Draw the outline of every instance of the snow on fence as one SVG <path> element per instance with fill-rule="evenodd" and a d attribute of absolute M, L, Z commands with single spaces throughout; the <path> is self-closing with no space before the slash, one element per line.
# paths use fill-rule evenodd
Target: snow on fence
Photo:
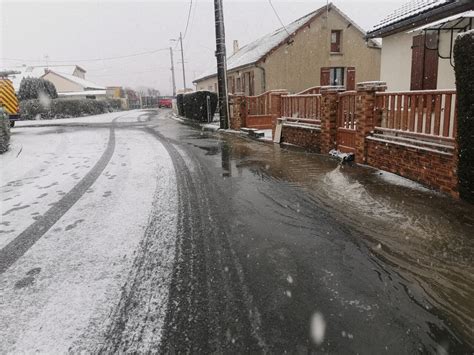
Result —
<path fill-rule="evenodd" d="M 281 116 L 291 120 L 315 124 L 321 124 L 321 94 L 304 94 L 302 95 L 298 94 L 296 95 L 283 95 L 281 98 Z"/>
<path fill-rule="evenodd" d="M 432 90 L 426 91 L 388 92 L 376 93 L 375 111 L 376 117 L 377 129 L 395 131 L 401 131 L 413 134 L 418 134 L 420 138 L 445 138 L 454 139 L 456 134 L 456 90 Z"/>
<path fill-rule="evenodd" d="M 296 94 L 298 95 L 315 94 L 320 94 L 320 92 L 321 86 L 316 86 L 304 90 Z"/>
<path fill-rule="evenodd" d="M 276 93 L 287 92 L 283 90 L 271 90 L 273 91 L 268 91 L 264 93 L 257 96 L 245 96 L 246 105 L 247 109 L 247 115 L 269 115 L 271 112 L 271 94 Z"/>

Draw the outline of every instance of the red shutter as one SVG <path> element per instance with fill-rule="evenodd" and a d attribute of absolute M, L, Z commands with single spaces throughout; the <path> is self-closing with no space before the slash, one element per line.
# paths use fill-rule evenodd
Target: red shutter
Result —
<path fill-rule="evenodd" d="M 346 89 L 349 90 L 355 90 L 355 78 L 356 72 L 355 67 L 348 67 L 347 70 L 347 76 Z"/>
<path fill-rule="evenodd" d="M 320 84 L 321 86 L 325 86 L 330 85 L 330 68 L 328 67 L 322 67 L 321 69 L 320 80 Z"/>
<path fill-rule="evenodd" d="M 437 33 L 429 33 L 425 35 L 418 35 L 413 37 L 412 56 L 411 84 L 410 89 L 413 90 L 430 90 L 437 88 L 438 56 L 437 45 Z"/>
<path fill-rule="evenodd" d="M 424 35 L 418 35 L 413 37 L 412 52 L 412 60 L 411 77 L 411 81 L 410 90 L 423 90 L 423 75 L 424 39 Z"/>
<path fill-rule="evenodd" d="M 425 40 L 424 63 L 423 89 L 424 90 L 433 90 L 437 88 L 438 59 L 438 53 L 437 49 L 438 43 L 438 37 L 437 33 L 431 32 L 426 34 Z"/>

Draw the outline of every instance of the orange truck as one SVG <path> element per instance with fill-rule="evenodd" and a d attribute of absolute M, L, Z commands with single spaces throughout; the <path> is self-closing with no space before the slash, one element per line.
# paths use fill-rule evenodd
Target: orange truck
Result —
<path fill-rule="evenodd" d="M 19 120 L 20 116 L 18 99 L 16 95 L 15 90 L 12 83 L 8 78 L 9 75 L 17 74 L 17 72 L 8 71 L 6 72 L 0 72 L 0 105 L 8 116 L 10 121 L 10 126 L 13 127 L 16 120 Z"/>

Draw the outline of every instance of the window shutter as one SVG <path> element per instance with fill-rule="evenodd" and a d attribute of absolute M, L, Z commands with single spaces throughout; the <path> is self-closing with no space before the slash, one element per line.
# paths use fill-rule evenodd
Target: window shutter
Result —
<path fill-rule="evenodd" d="M 410 90 L 423 90 L 423 79 L 424 45 L 424 35 L 418 35 L 413 37 L 412 52 L 412 58 L 411 79 L 411 83 Z"/>
<path fill-rule="evenodd" d="M 330 68 L 328 67 L 323 67 L 321 68 L 320 79 L 320 84 L 321 86 L 325 86 L 330 85 Z"/>
<path fill-rule="evenodd" d="M 349 90 L 355 90 L 355 78 L 356 72 L 355 67 L 348 67 L 347 70 L 347 76 L 346 89 Z"/>
<path fill-rule="evenodd" d="M 438 61 L 439 60 L 438 55 L 437 47 L 438 33 L 429 32 L 425 36 L 424 61 L 423 90 L 433 90 L 437 88 Z M 429 49 L 433 47 L 435 49 Z"/>

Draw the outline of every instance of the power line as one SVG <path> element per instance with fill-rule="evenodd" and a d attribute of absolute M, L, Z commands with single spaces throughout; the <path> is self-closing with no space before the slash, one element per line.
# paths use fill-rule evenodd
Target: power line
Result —
<path fill-rule="evenodd" d="M 73 59 L 69 60 L 48 60 L 49 63 L 70 63 L 93 62 L 110 60 L 121 59 L 145 55 L 148 55 L 163 51 L 168 51 L 170 48 L 161 48 L 155 50 L 144 52 L 135 53 L 126 55 L 111 57 L 100 58 L 86 59 L 81 59 L 77 60 Z M 38 60 L 27 59 L 7 58 L 0 58 L 3 60 L 7 60 L 23 62 L 38 62 Z"/>
<path fill-rule="evenodd" d="M 190 0 L 190 2 L 188 14 L 186 25 L 184 33 L 183 38 L 185 38 L 188 30 L 191 14 L 192 7 L 193 1 L 194 0 Z"/>
<path fill-rule="evenodd" d="M 283 23 L 281 19 L 272 2 L 272 0 L 268 0 L 269 3 L 281 25 L 290 37 L 290 35 L 291 35 L 284 24 Z"/>

